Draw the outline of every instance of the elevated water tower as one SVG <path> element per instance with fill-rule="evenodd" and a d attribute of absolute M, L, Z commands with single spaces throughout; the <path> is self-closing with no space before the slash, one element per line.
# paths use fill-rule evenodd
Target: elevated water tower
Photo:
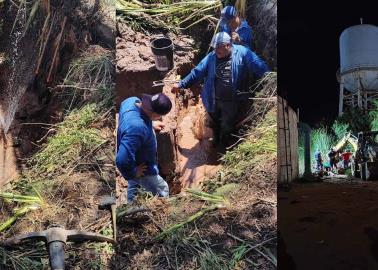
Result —
<path fill-rule="evenodd" d="M 365 24 L 360 24 L 348 28 L 343 31 L 340 37 L 340 70 L 337 75 L 340 85 L 339 116 L 343 113 L 344 106 L 363 109 L 368 112 L 372 107 L 372 101 L 378 98 L 378 27 L 373 25 Z"/>

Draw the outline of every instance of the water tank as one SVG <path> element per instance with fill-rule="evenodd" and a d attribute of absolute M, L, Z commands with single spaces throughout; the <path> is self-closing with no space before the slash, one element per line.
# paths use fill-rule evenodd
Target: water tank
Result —
<path fill-rule="evenodd" d="M 344 81 L 344 87 L 351 92 L 356 92 L 360 86 L 363 90 L 376 91 L 378 92 L 378 27 L 373 25 L 362 24 L 347 28 L 342 33 L 340 37 L 340 74 Z"/>

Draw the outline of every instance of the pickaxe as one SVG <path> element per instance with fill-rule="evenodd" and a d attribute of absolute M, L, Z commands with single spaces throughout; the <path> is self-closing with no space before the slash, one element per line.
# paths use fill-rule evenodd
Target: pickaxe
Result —
<path fill-rule="evenodd" d="M 2 243 L 3 246 L 11 246 L 18 245 L 22 244 L 25 240 L 34 240 L 43 241 L 46 243 L 49 254 L 50 265 L 52 270 L 64 270 L 65 265 L 64 260 L 65 246 L 67 242 L 72 241 L 76 242 L 79 241 L 102 241 L 111 243 L 115 243 L 114 239 L 95 233 L 83 231 L 71 230 L 67 230 L 62 227 L 56 226 L 40 232 L 33 232 L 16 236 L 7 240 Z"/>

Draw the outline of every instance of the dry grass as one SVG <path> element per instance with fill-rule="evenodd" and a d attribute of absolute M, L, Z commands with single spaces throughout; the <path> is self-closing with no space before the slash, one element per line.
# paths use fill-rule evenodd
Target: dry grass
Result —
<path fill-rule="evenodd" d="M 157 1 L 151 4 L 147 4 L 136 0 L 116 0 L 116 6 L 117 12 L 125 19 L 131 22 L 135 21 L 135 17 L 141 14 L 145 14 L 158 21 L 158 25 L 163 28 L 170 29 L 174 28 L 179 29 L 187 29 L 201 22 L 206 21 L 214 27 L 217 25 L 218 20 L 215 16 L 215 11 L 221 7 L 221 1 L 217 0 L 211 1 L 196 0 L 192 1 Z M 151 28 L 147 25 L 156 26 L 156 21 L 146 24 L 141 21 L 139 23 L 141 29 L 146 28 Z"/>

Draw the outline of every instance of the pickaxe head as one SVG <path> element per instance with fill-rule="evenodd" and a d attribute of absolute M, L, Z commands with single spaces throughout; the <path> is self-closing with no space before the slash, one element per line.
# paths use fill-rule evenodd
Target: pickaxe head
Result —
<path fill-rule="evenodd" d="M 105 209 L 111 207 L 111 205 L 115 205 L 116 203 L 116 198 L 111 196 L 103 196 L 100 200 L 99 204 L 99 208 L 101 209 Z"/>

